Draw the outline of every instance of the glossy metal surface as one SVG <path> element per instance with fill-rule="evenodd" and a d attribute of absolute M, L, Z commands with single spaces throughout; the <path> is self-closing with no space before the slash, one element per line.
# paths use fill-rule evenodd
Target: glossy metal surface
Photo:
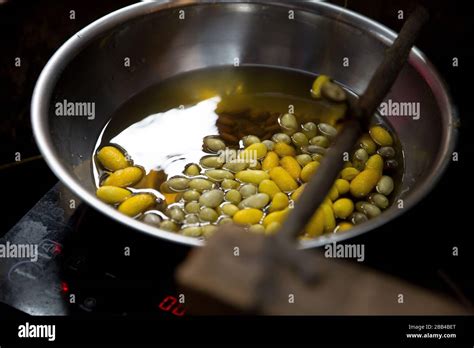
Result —
<path fill-rule="evenodd" d="M 200 245 L 201 241 L 160 230 L 124 216 L 95 197 L 90 160 L 97 137 L 113 112 L 123 102 L 141 90 L 161 80 L 183 72 L 213 66 L 233 64 L 235 57 L 239 58 L 241 65 L 262 64 L 328 74 L 357 93 L 362 93 L 383 55 L 385 47 L 393 41 L 395 34 L 383 26 L 362 16 L 329 4 L 312 1 L 280 3 L 269 1 L 214 1 L 163 1 L 139 3 L 117 11 L 98 20 L 79 32 L 60 48 L 45 67 L 37 83 L 32 102 L 32 121 L 36 140 L 48 164 L 62 181 L 89 204 L 110 217 L 131 227 L 154 236 L 189 245 Z M 421 118 L 415 121 L 402 117 L 388 119 L 397 133 L 405 151 L 405 171 L 398 197 L 404 200 L 404 210 L 393 206 L 379 217 L 342 234 L 334 234 L 304 243 L 302 247 L 310 247 L 349 238 L 372 229 L 391 220 L 414 205 L 428 193 L 447 166 L 456 139 L 455 120 L 449 97 L 442 82 L 432 66 L 419 50 L 413 49 L 409 63 L 403 70 L 389 96 L 393 101 L 421 101 Z M 54 103 L 65 100 L 95 102 L 95 120 L 89 120 L 85 117 L 57 117 L 54 112 Z M 124 67 L 124 57 L 130 57 L 132 67 Z M 343 67 L 342 60 L 349 57 L 350 67 Z M 294 19 L 288 19 L 289 10 L 294 10 Z M 180 10 L 184 10 L 185 19 L 179 19 Z"/>

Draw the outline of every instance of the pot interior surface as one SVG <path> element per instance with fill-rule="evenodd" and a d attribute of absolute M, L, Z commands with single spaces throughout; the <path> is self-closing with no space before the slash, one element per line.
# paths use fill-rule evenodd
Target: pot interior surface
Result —
<path fill-rule="evenodd" d="M 116 219 L 121 219 L 134 228 L 167 239 L 189 244 L 198 244 L 190 238 L 176 236 L 122 216 L 95 198 L 95 185 L 90 163 L 99 134 L 116 110 L 133 96 L 147 88 L 171 77 L 194 70 L 219 66 L 230 66 L 238 62 L 239 66 L 263 65 L 303 71 L 314 74 L 327 74 L 359 95 L 363 92 L 393 36 L 384 28 L 362 17 L 326 4 L 311 3 L 298 5 L 291 9 L 285 5 L 272 5 L 264 3 L 202 3 L 176 8 L 168 4 L 138 4 L 103 19 L 80 32 L 60 49 L 42 78 L 43 87 L 49 82 L 50 90 L 37 92 L 37 97 L 47 98 L 41 106 L 48 112 L 37 111 L 33 100 L 33 120 L 41 119 L 41 129 L 34 129 L 42 151 L 47 147 L 51 152 L 45 157 L 59 177 L 90 204 Z M 404 151 L 404 173 L 396 199 L 403 199 L 405 209 L 414 204 L 430 189 L 445 166 L 448 152 L 453 140 L 449 101 L 436 74 L 420 53 L 412 53 L 409 64 L 405 66 L 387 98 L 394 102 L 419 102 L 420 116 L 416 121 L 411 117 L 388 117 L 384 119 L 397 134 Z M 362 233 L 387 221 L 401 213 L 398 206 L 394 205 L 373 221 L 356 227 L 344 236 L 325 236 L 314 242 L 308 242 L 307 246 L 318 245 Z M 55 113 L 55 104 L 65 102 L 92 102 L 95 106 L 95 117 L 58 117 Z M 289 10 L 294 10 L 294 19 L 289 19 Z"/>

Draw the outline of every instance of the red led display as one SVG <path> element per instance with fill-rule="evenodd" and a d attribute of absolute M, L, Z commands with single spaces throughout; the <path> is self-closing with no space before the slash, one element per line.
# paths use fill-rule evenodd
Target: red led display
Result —
<path fill-rule="evenodd" d="M 62 248 L 61 245 L 57 244 L 56 243 L 53 250 L 53 254 L 56 255 L 60 254 L 62 252 Z"/>
<path fill-rule="evenodd" d="M 182 304 L 178 303 L 178 300 L 173 296 L 166 296 L 158 306 L 161 310 L 166 311 L 170 311 L 171 309 L 171 313 L 176 316 L 182 316 L 185 314 L 186 310 Z"/>
<path fill-rule="evenodd" d="M 67 293 L 69 291 L 69 287 L 67 283 L 65 282 L 61 282 L 61 290 L 63 293 Z"/>

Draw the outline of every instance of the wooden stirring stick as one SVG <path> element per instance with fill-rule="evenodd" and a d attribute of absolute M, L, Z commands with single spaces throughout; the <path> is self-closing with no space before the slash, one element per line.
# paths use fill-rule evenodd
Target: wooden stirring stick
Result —
<path fill-rule="evenodd" d="M 310 282 L 318 278 L 318 265 L 323 266 L 323 258 L 316 262 L 314 256 L 300 251 L 295 246 L 297 237 L 326 196 L 343 166 L 343 153 L 350 150 L 360 135 L 362 129 L 366 129 L 376 109 L 390 89 L 407 58 L 415 40 L 428 17 L 427 11 L 418 6 L 407 20 L 393 45 L 387 50 L 383 61 L 374 74 L 367 89 L 358 101 L 350 105 L 342 131 L 326 154 L 316 174 L 310 181 L 282 226 L 279 232 L 269 237 L 253 235 L 234 225 L 225 225 L 210 239 L 205 247 L 193 250 L 185 262 L 177 269 L 176 276 L 178 283 L 186 294 L 186 303 L 191 303 L 193 312 L 222 313 L 227 310 L 240 311 L 265 312 L 272 300 L 277 298 L 282 289 L 280 274 L 292 269 L 291 279 L 301 279 L 303 284 L 308 284 L 307 293 L 314 291 L 309 288 Z M 325 284 L 330 287 L 337 283 Z"/>
<path fill-rule="evenodd" d="M 349 105 L 348 120 L 344 123 L 344 127 L 322 161 L 317 173 L 310 181 L 283 224 L 280 233 L 277 234 L 277 238 L 285 238 L 294 240 L 303 229 L 315 211 L 324 200 L 343 166 L 343 154 L 351 149 L 361 134 L 361 130 L 367 128 L 374 113 L 389 91 L 406 61 L 410 51 L 421 29 L 428 19 L 428 12 L 422 7 L 417 7 L 405 23 L 393 45 L 388 48 L 382 62 L 371 79 L 365 93 L 354 103 Z"/>

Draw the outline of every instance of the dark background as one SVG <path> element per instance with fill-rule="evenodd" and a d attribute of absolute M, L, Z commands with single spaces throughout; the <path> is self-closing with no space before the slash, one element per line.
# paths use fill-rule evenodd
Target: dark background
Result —
<path fill-rule="evenodd" d="M 456 293 L 441 274 L 449 274 L 449 279 L 459 282 L 460 291 L 472 298 L 474 291 L 472 272 L 472 205 L 468 203 L 473 193 L 472 187 L 474 182 L 470 163 L 474 150 L 472 131 L 472 64 L 474 60 L 472 45 L 473 29 L 472 12 L 467 1 L 424 1 L 431 12 L 431 21 L 422 34 L 417 45 L 435 65 L 448 85 L 461 120 L 461 130 L 457 149 L 460 161 L 452 164 L 433 192 L 416 207 L 381 230 L 374 231 L 358 238 L 358 242 L 371 244 L 368 260 L 372 266 L 416 281 L 426 286 L 439 288 Z M 0 236 L 16 223 L 57 180 L 43 161 L 34 142 L 29 119 L 30 99 L 37 77 L 50 57 L 68 38 L 88 24 L 110 12 L 134 2 L 122 0 L 114 1 L 27 1 L 0 1 L 0 159 L 1 204 Z M 413 1 L 346 0 L 333 2 L 366 15 L 398 31 L 404 22 L 397 19 L 397 11 L 401 9 L 407 14 L 413 6 Z M 460 256 L 453 259 L 451 252 L 453 246 L 459 246 Z M 22 57 L 21 69 L 14 66 L 14 57 Z M 452 57 L 459 57 L 459 68 L 452 68 Z M 70 20 L 68 12 L 72 9 L 76 11 L 76 20 Z M 20 152 L 23 160 L 16 164 L 14 160 L 16 152 Z"/>

